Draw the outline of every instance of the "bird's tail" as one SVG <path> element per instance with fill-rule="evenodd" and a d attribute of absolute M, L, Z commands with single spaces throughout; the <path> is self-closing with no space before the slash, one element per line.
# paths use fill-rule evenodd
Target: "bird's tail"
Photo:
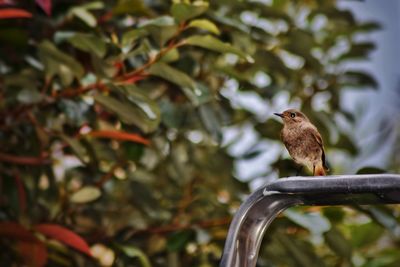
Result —
<path fill-rule="evenodd" d="M 325 168 L 324 168 L 323 164 L 317 164 L 315 167 L 314 172 L 314 176 L 325 176 L 326 174 Z"/>

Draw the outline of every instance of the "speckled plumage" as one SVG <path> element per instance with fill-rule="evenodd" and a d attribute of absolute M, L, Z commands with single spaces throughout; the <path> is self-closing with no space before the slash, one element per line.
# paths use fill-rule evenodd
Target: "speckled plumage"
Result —
<path fill-rule="evenodd" d="M 290 155 L 297 164 L 303 165 L 310 169 L 313 173 L 313 175 L 326 175 L 325 171 L 326 169 L 324 148 L 321 136 L 317 129 L 304 114 L 299 111 L 293 109 L 289 109 L 280 114 L 274 114 L 283 118 L 284 126 L 281 132 L 281 138 Z"/>

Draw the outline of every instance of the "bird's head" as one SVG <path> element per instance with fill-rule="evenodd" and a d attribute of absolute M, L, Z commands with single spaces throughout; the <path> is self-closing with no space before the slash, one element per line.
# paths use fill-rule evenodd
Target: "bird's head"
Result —
<path fill-rule="evenodd" d="M 305 121 L 307 122 L 309 121 L 307 117 L 301 112 L 297 110 L 293 109 L 290 109 L 286 110 L 282 113 L 274 113 L 274 115 L 281 117 L 284 123 L 288 125 L 300 123 Z"/>

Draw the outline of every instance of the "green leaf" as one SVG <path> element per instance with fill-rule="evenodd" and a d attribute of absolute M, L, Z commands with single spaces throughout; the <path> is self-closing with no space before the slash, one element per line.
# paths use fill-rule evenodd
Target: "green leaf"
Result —
<path fill-rule="evenodd" d="M 91 186 L 85 186 L 77 191 L 71 195 L 70 200 L 71 202 L 80 204 L 89 202 L 93 201 L 97 199 L 101 196 L 101 192 L 97 187 Z"/>
<path fill-rule="evenodd" d="M 355 26 L 355 31 L 360 32 L 368 32 L 366 33 L 373 31 L 382 29 L 382 25 L 380 23 L 371 21 L 369 22 L 364 22 L 359 24 Z"/>
<path fill-rule="evenodd" d="M 45 40 L 38 45 L 39 56 L 44 65 L 47 78 L 51 78 L 56 75 L 59 76 L 64 86 L 67 86 L 71 84 L 74 78 L 82 78 L 84 74 L 84 70 L 80 63 L 73 58 L 57 49 L 57 47 L 49 41 Z"/>
<path fill-rule="evenodd" d="M 299 238 L 293 238 L 285 234 L 279 232 L 275 234 L 276 238 L 273 241 L 279 242 L 283 247 L 286 252 L 284 256 L 288 258 L 288 262 L 293 263 L 287 266 L 306 267 L 322 267 L 326 266 L 321 258 L 319 258 L 311 244 L 308 242 L 301 241 Z"/>
<path fill-rule="evenodd" d="M 53 37 L 54 43 L 59 44 L 60 44 L 65 41 L 69 41 L 67 40 L 72 37 L 78 33 L 71 31 L 57 31 L 54 35 Z"/>
<path fill-rule="evenodd" d="M 195 84 L 195 83 L 187 74 L 168 65 L 164 63 L 157 63 L 152 65 L 149 69 L 149 73 L 156 76 L 160 77 L 177 85 L 184 87 L 194 88 Z"/>
<path fill-rule="evenodd" d="M 72 45 L 79 49 L 89 53 L 93 53 L 97 56 L 99 57 L 103 57 L 105 55 L 106 51 L 106 43 L 100 38 L 91 34 L 77 33 L 67 40 L 72 44 Z"/>
<path fill-rule="evenodd" d="M 97 24 L 97 20 L 95 16 L 90 12 L 86 9 L 82 7 L 76 7 L 72 9 L 71 8 L 70 13 L 71 15 L 75 16 L 80 19 L 87 25 L 92 28 L 96 26 Z"/>
<path fill-rule="evenodd" d="M 95 73 L 97 77 L 111 78 L 115 76 L 118 70 L 117 69 L 114 65 L 112 59 L 105 59 L 98 57 L 95 53 L 91 54 L 91 62 Z"/>
<path fill-rule="evenodd" d="M 174 62 L 178 60 L 179 60 L 180 57 L 178 49 L 172 49 L 170 50 L 160 58 L 160 62 L 168 63 L 170 62 Z"/>
<path fill-rule="evenodd" d="M 303 227 L 308 230 L 312 233 L 316 234 L 320 234 L 328 231 L 331 227 L 331 225 L 329 221 L 319 213 L 305 213 L 297 211 L 293 209 L 289 209 L 284 212 L 285 216 L 293 222 Z"/>
<path fill-rule="evenodd" d="M 145 253 L 141 250 L 138 248 L 134 246 L 122 245 L 117 245 L 118 248 L 126 255 L 131 258 L 138 258 L 140 262 L 142 267 L 150 267 L 152 266 L 149 259 Z"/>
<path fill-rule="evenodd" d="M 112 90 L 119 92 L 125 96 L 127 100 L 136 105 L 148 119 L 153 121 L 157 121 L 157 126 L 160 120 L 160 111 L 159 107 L 156 102 L 151 99 L 137 87 L 133 85 L 128 85 L 124 86 L 111 86 Z"/>
<path fill-rule="evenodd" d="M 176 251 L 180 251 L 184 249 L 186 245 L 195 235 L 193 231 L 191 230 L 182 230 L 184 231 L 177 232 L 170 235 L 168 239 L 167 245 L 167 249 L 172 252 Z"/>
<path fill-rule="evenodd" d="M 241 22 L 240 18 L 233 18 L 225 16 L 219 16 L 218 13 L 215 13 L 210 10 L 211 16 L 213 20 L 219 24 L 232 28 L 241 32 L 247 34 L 251 31 L 249 26 Z"/>
<path fill-rule="evenodd" d="M 342 222 L 346 215 L 345 211 L 340 207 L 325 207 L 323 210 L 323 215 L 329 219 L 332 223 L 338 223 Z"/>
<path fill-rule="evenodd" d="M 43 99 L 43 95 L 41 93 L 34 89 L 24 89 L 20 91 L 17 96 L 18 101 L 25 104 L 31 104 L 38 103 Z"/>
<path fill-rule="evenodd" d="M 210 35 L 197 35 L 189 37 L 185 40 L 185 44 L 196 46 L 222 53 L 230 53 L 235 54 L 245 59 L 250 62 L 254 61 L 250 56 L 244 53 L 244 52 L 228 43 L 225 43 L 214 37 Z"/>
<path fill-rule="evenodd" d="M 118 0 L 117 4 L 116 5 L 113 9 L 113 13 L 117 15 L 126 14 L 135 14 L 139 15 L 143 14 L 147 14 L 150 12 L 144 4 L 142 0 Z"/>
<path fill-rule="evenodd" d="M 198 2 L 198 4 L 194 4 L 176 3 L 172 5 L 171 9 L 171 13 L 175 19 L 179 22 L 185 21 L 192 18 L 196 17 L 204 13 L 208 8 L 209 4 L 206 2 Z"/>
<path fill-rule="evenodd" d="M 262 51 L 257 51 L 255 55 L 254 54 L 255 64 L 259 66 L 263 66 L 263 67 L 267 73 L 270 73 L 274 75 L 272 76 L 278 78 L 280 77 L 284 77 L 284 78 L 289 80 L 291 79 L 293 70 L 292 70 L 285 65 L 281 58 L 281 57 L 278 56 L 276 52 L 267 51 L 265 50 L 260 50 Z"/>
<path fill-rule="evenodd" d="M 350 25 L 354 25 L 355 24 L 355 20 L 353 14 L 348 10 L 342 10 L 331 6 L 327 6 L 325 7 L 321 7 L 316 9 L 312 12 L 310 13 L 309 18 L 309 19 L 313 19 L 316 15 L 322 14 L 329 18 L 332 22 L 334 24 L 336 19 L 337 20 L 345 22 Z"/>
<path fill-rule="evenodd" d="M 386 207 L 382 206 L 360 206 L 356 208 L 366 213 L 376 222 L 387 229 L 392 234 L 395 239 L 400 239 L 400 226 L 395 215 L 394 216 L 393 211 Z"/>
<path fill-rule="evenodd" d="M 101 1 L 95 1 L 87 3 L 80 5 L 80 7 L 81 7 L 88 10 L 96 10 L 103 9 L 105 6 L 103 2 Z"/>
<path fill-rule="evenodd" d="M 313 68 L 317 73 L 322 67 L 321 63 L 312 55 L 310 51 L 316 46 L 316 41 L 315 43 L 314 37 L 310 32 L 303 30 L 297 29 L 293 29 L 287 34 L 288 42 L 282 47 L 288 51 L 305 59 L 305 67 L 309 67 Z"/>
<path fill-rule="evenodd" d="M 97 102 L 105 107 L 112 112 L 116 113 L 118 115 L 122 122 L 129 124 L 136 124 L 137 122 L 133 115 L 132 114 L 136 113 L 135 107 L 129 104 L 125 103 L 110 96 L 100 94 L 95 96 L 94 97 L 94 98 Z"/>
<path fill-rule="evenodd" d="M 32 69 L 25 69 L 24 71 L 18 72 L 14 74 L 6 75 L 3 76 L 4 85 L 11 88 L 12 87 L 26 89 L 34 90 L 38 91 L 40 84 L 38 80 L 37 73 Z"/>
<path fill-rule="evenodd" d="M 178 129 L 179 128 L 183 125 L 185 118 L 187 115 L 186 113 L 180 105 L 173 103 L 167 99 L 163 99 L 163 101 L 161 101 L 160 106 L 162 116 L 162 120 L 163 124 L 167 126 L 169 128 L 174 128 Z"/>
<path fill-rule="evenodd" d="M 260 14 L 268 19 L 280 19 L 285 21 L 290 24 L 292 24 L 292 18 L 287 13 L 282 10 L 278 8 L 271 7 L 260 3 L 255 2 L 254 5 L 258 9 L 260 9 L 256 11 L 261 13 Z"/>
<path fill-rule="evenodd" d="M 197 83 L 193 80 L 187 74 L 164 63 L 160 63 L 153 64 L 149 69 L 149 73 L 155 76 L 160 77 L 177 85 L 181 87 L 181 88 L 185 94 L 193 104 L 197 106 L 204 103 L 208 102 L 210 99 L 210 94 L 208 88 L 204 85 Z"/>
<path fill-rule="evenodd" d="M 374 50 L 376 46 L 374 43 L 370 42 L 364 42 L 362 43 L 352 44 L 350 51 L 342 55 L 337 59 L 340 61 L 345 60 L 349 60 L 349 59 L 353 60 L 358 59 L 364 59 L 368 56 L 370 52 Z"/>
<path fill-rule="evenodd" d="M 348 151 L 350 154 L 355 155 L 357 154 L 358 150 L 358 149 L 348 135 L 342 133 L 339 138 L 338 142 L 335 144 L 335 148 L 342 149 Z"/>
<path fill-rule="evenodd" d="M 250 150 L 245 152 L 241 157 L 240 155 L 240 159 L 249 160 L 249 159 L 253 159 L 257 157 L 262 153 L 265 151 L 260 150 L 250 149 Z"/>
<path fill-rule="evenodd" d="M 383 169 L 375 167 L 364 167 L 360 169 L 359 169 L 356 174 L 379 174 L 386 173 L 387 171 Z"/>
<path fill-rule="evenodd" d="M 175 25 L 175 21 L 174 21 L 173 17 L 165 15 L 166 16 L 161 16 L 154 19 L 148 20 L 145 21 L 140 24 L 139 23 L 139 27 L 154 26 L 163 27 L 167 26 L 171 26 Z"/>
<path fill-rule="evenodd" d="M 205 85 L 201 83 L 196 83 L 194 88 L 184 87 L 182 87 L 182 89 L 185 94 L 194 106 L 198 106 L 204 104 L 208 102 L 212 99 L 209 88 Z"/>
<path fill-rule="evenodd" d="M 80 160 L 81 162 L 85 164 L 89 163 L 89 160 L 87 155 L 87 151 L 83 145 L 77 140 L 69 137 L 63 134 L 61 134 L 60 137 L 69 145 L 71 149 L 74 153 Z"/>
<path fill-rule="evenodd" d="M 332 227 L 329 231 L 325 232 L 324 235 L 325 240 L 328 245 L 339 257 L 344 258 L 348 260 L 350 260 L 352 255 L 352 245 L 336 227 Z"/>
<path fill-rule="evenodd" d="M 197 20 L 192 20 L 188 25 L 188 27 L 192 27 L 197 28 L 208 31 L 215 34 L 219 35 L 220 33 L 219 29 L 218 28 L 214 23 L 209 20 L 205 19 L 195 19 Z"/>
<path fill-rule="evenodd" d="M 214 109 L 210 104 L 204 104 L 206 105 L 201 105 L 199 108 L 200 117 L 203 123 L 203 124 L 214 140 L 218 143 L 220 143 L 222 139 L 222 134 L 221 129 L 222 127 L 220 122 L 218 118 L 218 115 Z"/>
<path fill-rule="evenodd" d="M 288 34 L 287 38 L 289 38 L 288 42 L 284 45 L 284 48 L 291 52 L 304 57 L 305 58 L 309 55 L 312 48 L 314 47 L 315 43 L 313 36 L 310 32 L 304 30 L 298 29 L 292 29 Z"/>
<path fill-rule="evenodd" d="M 148 28 L 148 30 L 150 33 L 152 37 L 159 46 L 160 48 L 164 46 L 168 40 L 175 36 L 178 30 L 178 26 L 174 25 L 172 26 L 168 26 L 160 27 L 152 26 Z"/>
<path fill-rule="evenodd" d="M 125 142 L 123 145 L 125 152 L 125 157 L 130 160 L 135 161 L 139 161 L 142 156 L 144 153 L 144 145 L 131 142 Z"/>
<path fill-rule="evenodd" d="M 341 76 L 339 80 L 341 85 L 343 86 L 358 87 L 370 87 L 374 89 L 378 89 L 378 84 L 374 77 L 370 74 L 365 72 L 351 71 L 347 71 Z"/>
<path fill-rule="evenodd" d="M 124 94 L 124 97 L 118 99 L 114 97 L 99 94 L 94 97 L 97 102 L 118 116 L 123 123 L 135 125 L 145 133 L 149 133 L 154 131 L 157 129 L 161 119 L 160 112 L 158 105 L 134 87 L 130 86 L 121 87 L 111 86 L 112 89 L 120 94 Z"/>
<path fill-rule="evenodd" d="M 272 139 L 280 139 L 280 132 L 283 126 L 282 123 L 281 123 L 274 119 L 270 119 L 265 122 L 266 123 L 258 124 L 255 126 L 256 130 L 264 137 L 266 137 Z"/>
<path fill-rule="evenodd" d="M 133 180 L 130 184 L 129 188 L 129 192 L 131 195 L 130 201 L 134 203 L 141 210 L 146 213 L 146 217 L 154 219 L 157 221 L 166 220 L 171 218 L 169 212 L 164 209 L 161 209 L 159 199 L 154 195 L 158 193 L 150 184 L 147 184 L 148 180 L 147 180 L 146 184 Z M 142 176 L 139 180 L 151 177 L 151 174 L 147 173 L 140 172 L 136 172 L 134 178 Z M 148 160 L 154 160 L 149 157 L 143 157 Z"/>
<path fill-rule="evenodd" d="M 132 45 L 135 41 L 147 35 L 149 33 L 145 30 L 147 29 L 139 28 L 137 29 L 135 29 L 125 32 L 122 36 L 121 44 L 123 48 L 124 47 Z"/>
<path fill-rule="evenodd" d="M 398 248 L 390 248 L 385 250 L 374 253 L 374 255 L 367 257 L 366 261 L 367 262 L 361 266 L 364 267 L 398 267 L 400 264 L 400 255 L 398 252 Z"/>
<path fill-rule="evenodd" d="M 368 222 L 370 223 L 361 224 L 349 225 L 349 230 L 351 234 L 350 239 L 351 237 L 351 242 L 353 247 L 356 248 L 366 247 L 377 241 L 380 237 L 383 232 L 384 231 L 382 227 L 373 222 Z"/>
<path fill-rule="evenodd" d="M 175 21 L 172 17 L 168 16 L 163 16 L 150 20 L 144 21 L 143 23 L 139 24 L 140 29 L 144 29 L 150 34 L 157 44 L 161 47 L 171 38 L 177 33 L 178 27 L 175 22 Z"/>
<path fill-rule="evenodd" d="M 279 176 L 282 177 L 287 177 L 301 175 L 309 175 L 307 174 L 307 170 L 306 168 L 302 168 L 300 169 L 298 165 L 291 159 L 278 159 L 276 162 L 271 165 L 272 168 L 279 171 Z"/>

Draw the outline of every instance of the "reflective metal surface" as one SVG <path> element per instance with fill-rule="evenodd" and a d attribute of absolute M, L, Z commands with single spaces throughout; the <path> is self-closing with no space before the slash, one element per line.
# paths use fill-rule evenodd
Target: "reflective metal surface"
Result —
<path fill-rule="evenodd" d="M 400 175 L 390 174 L 381 174 L 379 175 L 350 175 L 315 177 L 292 177 L 280 179 L 265 186 L 252 193 L 244 203 L 240 206 L 231 223 L 226 241 L 222 258 L 220 263 L 220 267 L 255 267 L 257 261 L 259 249 L 266 230 L 271 223 L 279 213 L 292 206 L 299 205 L 339 205 L 396 204 L 400 203 Z"/>

